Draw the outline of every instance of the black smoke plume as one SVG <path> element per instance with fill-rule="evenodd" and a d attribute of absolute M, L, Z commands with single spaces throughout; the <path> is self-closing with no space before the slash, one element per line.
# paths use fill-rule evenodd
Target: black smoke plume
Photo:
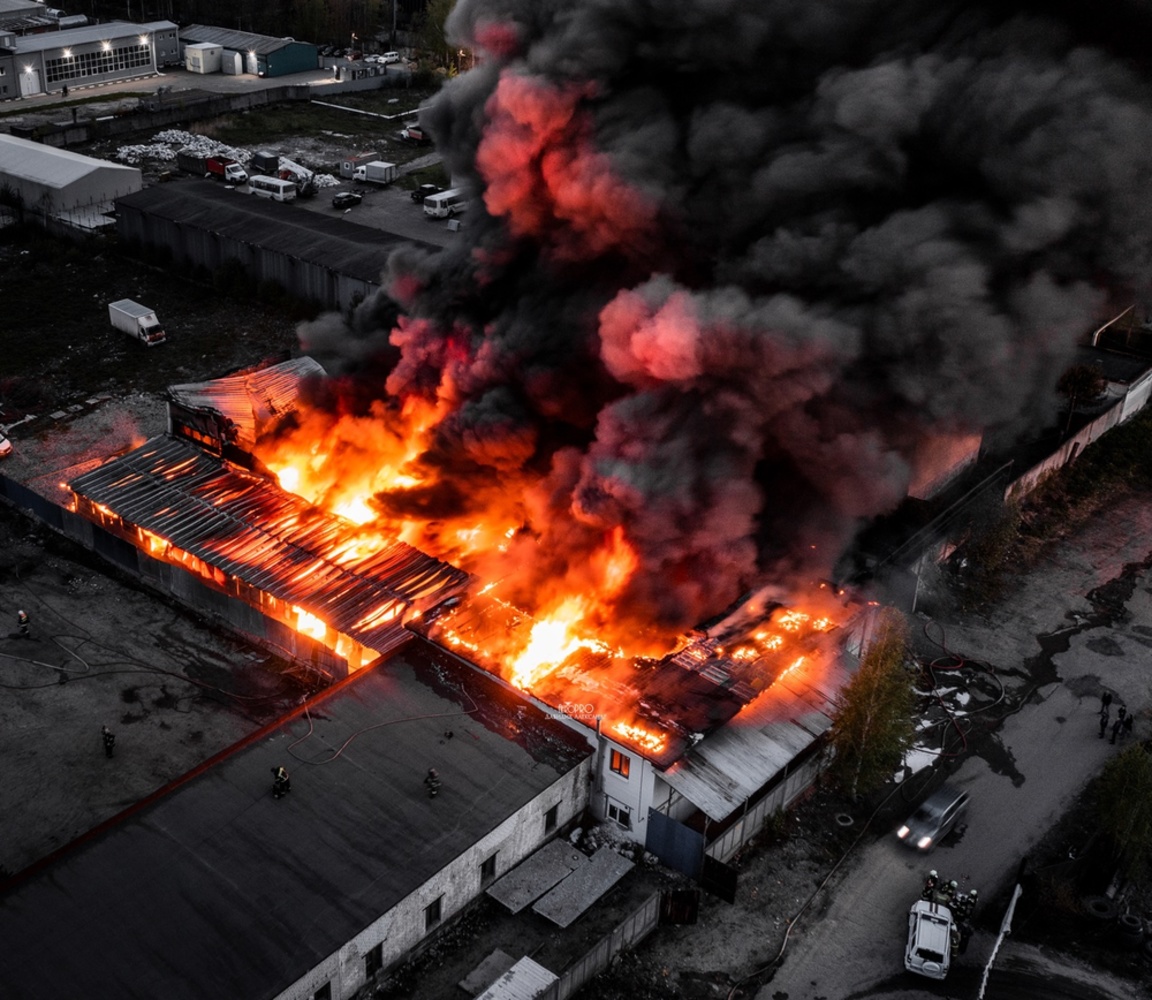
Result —
<path fill-rule="evenodd" d="M 1115 303 L 1147 298 L 1152 226 L 1147 138 L 1152 132 L 1152 100 L 1132 30 L 1148 27 L 1148 5 L 1130 0 L 1095 18 L 1099 4 L 883 0 L 460 0 L 448 26 L 456 43 L 477 50 L 477 68 L 450 82 L 422 114 L 451 172 L 478 195 L 456 245 L 440 254 L 400 250 L 386 265 L 387 305 L 366 303 L 347 339 L 350 372 L 390 397 L 442 395 L 449 374 L 454 411 L 435 434 L 424 463 L 450 482 L 408 503 L 429 518 L 476 509 L 501 481 L 522 490 L 524 528 L 489 573 L 519 575 L 521 600 L 536 607 L 564 588 L 587 586 L 588 555 L 620 528 L 640 560 L 614 611 L 623 619 L 673 630 L 700 621 L 758 582 L 828 572 L 861 526 L 903 498 L 917 446 L 927 435 L 1015 431 L 1052 415 L 1055 384 L 1077 341 Z M 405 315 L 384 356 L 370 322 L 395 304 Z M 405 495 L 380 496 L 384 510 L 404 510 Z M 386 377 L 370 359 L 387 357 Z M 325 347 L 342 343 L 323 328 Z"/>

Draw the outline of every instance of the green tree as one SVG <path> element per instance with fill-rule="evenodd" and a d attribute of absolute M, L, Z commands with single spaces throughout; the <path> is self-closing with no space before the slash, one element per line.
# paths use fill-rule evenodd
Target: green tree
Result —
<path fill-rule="evenodd" d="M 445 34 L 445 23 L 455 6 L 456 0 L 429 0 L 425 10 L 414 18 L 414 33 L 419 47 L 434 64 L 450 67 L 455 67 L 457 60 L 457 54 L 455 48 L 448 41 Z"/>
<path fill-rule="evenodd" d="M 1097 787 L 1097 815 L 1101 831 L 1112 841 L 1125 874 L 1134 878 L 1142 877 L 1152 866 L 1152 757 L 1139 743 L 1130 746 L 1107 762 Z"/>
<path fill-rule="evenodd" d="M 830 767 L 830 777 L 854 799 L 881 786 L 901 763 L 914 738 L 914 697 L 910 677 L 905 668 L 908 652 L 909 633 L 906 621 L 897 609 L 885 608 L 878 615 L 874 637 L 856 673 L 836 697 L 833 721 L 829 736 L 833 757 Z"/>

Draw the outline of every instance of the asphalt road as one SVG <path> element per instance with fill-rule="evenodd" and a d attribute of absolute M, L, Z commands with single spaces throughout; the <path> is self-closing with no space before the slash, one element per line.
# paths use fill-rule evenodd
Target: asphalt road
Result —
<path fill-rule="evenodd" d="M 989 899 L 1013 878 L 1020 862 L 1118 748 L 1099 738 L 1096 722 L 1102 683 L 1137 714 L 1137 736 L 1146 735 L 1152 694 L 1146 668 L 1149 650 L 1143 637 L 1152 635 L 1152 572 L 1144 570 L 1126 603 L 1128 617 L 1076 631 L 1078 619 L 1065 616 L 1087 611 L 1082 594 L 1110 578 L 1092 571 L 1090 561 L 1113 574 L 1126 562 L 1148 558 L 1152 512 L 1136 506 L 1129 511 L 1130 522 L 1096 529 L 1107 552 L 1071 552 L 1052 573 L 1074 582 L 1062 606 L 1053 602 L 1054 576 L 1041 575 L 1017 597 L 1016 618 L 1027 625 L 1047 619 L 1049 633 L 1070 628 L 1069 649 L 1053 657 L 1054 679 L 1038 689 L 1018 713 L 1008 718 L 997 733 L 997 747 L 965 762 L 948 781 L 972 793 L 967 828 L 925 856 L 900 844 L 890 832 L 863 849 L 841 880 L 830 887 L 795 929 L 782 965 L 758 995 L 759 1000 L 841 1000 L 865 998 L 936 996 L 971 998 L 977 995 L 983 967 L 994 943 L 992 936 L 978 933 L 945 982 L 937 983 L 902 970 L 908 912 L 930 867 Z M 997 974 L 1003 987 L 991 996 L 1133 997 L 1132 986 L 1101 993 L 1096 979 L 1090 993 L 1083 982 L 1024 964 Z M 1011 635 L 1002 621 L 964 630 L 950 644 L 953 651 L 997 663 L 996 653 L 1025 648 L 1022 634 Z M 1006 670 L 1021 665 L 1000 659 Z"/>

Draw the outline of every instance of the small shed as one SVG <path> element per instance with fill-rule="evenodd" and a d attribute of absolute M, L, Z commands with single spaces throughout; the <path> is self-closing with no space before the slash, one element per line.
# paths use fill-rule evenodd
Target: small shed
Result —
<path fill-rule="evenodd" d="M 226 75 L 241 75 L 245 72 L 244 65 L 244 61 L 241 53 L 230 50 L 222 54 L 221 72 Z"/>
<path fill-rule="evenodd" d="M 222 63 L 223 49 L 221 45 L 206 43 L 192 43 L 185 46 L 185 67 L 190 72 L 205 74 L 220 72 Z"/>

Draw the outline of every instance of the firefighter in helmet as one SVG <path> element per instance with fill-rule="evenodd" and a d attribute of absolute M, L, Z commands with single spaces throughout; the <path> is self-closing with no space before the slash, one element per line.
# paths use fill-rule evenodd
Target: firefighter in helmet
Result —
<path fill-rule="evenodd" d="M 290 791 L 290 778 L 287 770 L 282 766 L 272 767 L 273 779 L 273 795 L 277 800 Z"/>

